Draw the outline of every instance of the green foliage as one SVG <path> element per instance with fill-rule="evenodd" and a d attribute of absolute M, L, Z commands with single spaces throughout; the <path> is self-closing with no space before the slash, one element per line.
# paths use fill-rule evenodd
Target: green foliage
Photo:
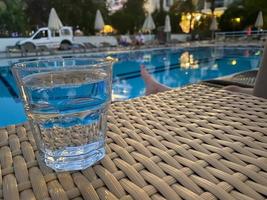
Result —
<path fill-rule="evenodd" d="M 107 16 L 108 12 L 105 6 L 105 3 L 101 1 L 97 2 L 92 0 L 45 0 L 26 0 L 28 6 L 27 11 L 29 15 L 29 22 L 32 24 L 42 26 L 47 26 L 50 9 L 53 7 L 55 8 L 57 13 L 63 24 L 63 25 L 77 27 L 75 26 L 79 26 L 82 31 L 86 34 L 95 34 L 94 26 L 94 22 L 96 14 L 96 9 L 100 9 L 101 12 L 104 19 L 105 23 L 109 23 Z"/>
<path fill-rule="evenodd" d="M 28 19 L 28 22 L 30 26 L 30 28 L 34 30 L 39 27 L 43 27 L 47 25 L 48 21 L 48 18 L 51 7 L 50 2 L 50 0 L 24 0 L 27 6 L 26 7 L 26 11 Z"/>
<path fill-rule="evenodd" d="M 210 25 L 212 21 L 212 17 L 208 15 L 203 15 L 200 19 L 200 20 L 195 23 L 195 26 L 193 31 L 192 32 L 194 38 L 197 38 L 197 34 L 198 35 L 198 39 L 209 39 L 211 36 Z"/>
<path fill-rule="evenodd" d="M 180 28 L 179 24 L 181 17 L 181 15 L 174 12 L 169 12 L 169 13 L 161 9 L 160 11 L 155 11 L 152 16 L 154 20 L 156 27 L 163 27 L 165 24 L 165 18 L 168 13 L 170 17 L 171 26 L 172 30 L 172 33 L 177 33 L 181 32 L 181 28 Z"/>
<path fill-rule="evenodd" d="M 79 26 L 82 31 L 86 34 L 95 34 L 94 23 L 97 8 L 100 9 L 106 24 L 111 24 L 119 33 L 124 34 L 128 32 L 133 33 L 141 29 L 145 18 L 145 11 L 143 5 L 148 0 L 128 0 L 122 9 L 109 16 L 109 14 L 104 1 L 92 0 L 0 0 L 0 33 L 3 37 L 4 34 L 8 35 L 12 32 L 26 33 L 26 32 L 41 26 L 47 26 L 49 13 L 51 8 L 54 7 L 58 14 L 64 25 L 68 25 L 74 27 Z M 230 6 L 219 20 L 219 28 L 223 31 L 234 31 L 243 30 L 249 26 L 253 26 L 256 20 L 259 11 L 263 11 L 264 23 L 264 29 L 267 29 L 267 5 L 266 0 L 240 0 Z M 175 2 L 168 13 L 171 19 L 172 33 L 182 32 L 179 25 L 182 12 L 191 14 L 196 11 L 197 7 L 196 0 L 181 0 Z M 192 34 L 208 35 L 210 22 L 210 18 L 204 17 L 199 22 Z M 157 27 L 164 26 L 166 12 L 161 8 L 160 10 L 153 13 L 153 18 Z M 214 0 L 205 0 L 210 2 L 213 8 L 214 6 Z M 240 18 L 240 22 L 236 22 L 235 18 Z"/>
<path fill-rule="evenodd" d="M 172 6 L 170 11 L 175 13 L 179 13 L 179 14 L 183 13 L 187 14 L 188 13 L 191 15 L 196 11 L 197 7 L 196 1 L 192 0 L 186 0 L 184 1 L 178 1 Z M 189 26 L 190 28 L 189 33 L 191 33 L 191 25 L 193 18 L 194 17 L 191 17 L 190 22 L 190 26 Z"/>
<path fill-rule="evenodd" d="M 170 15 L 171 26 L 172 28 L 172 33 L 181 33 L 182 31 L 179 24 L 181 19 L 181 14 L 177 14 L 177 13 L 170 12 L 169 16 Z"/>
<path fill-rule="evenodd" d="M 171 12 L 186 13 L 192 13 L 196 11 L 196 5 L 193 0 L 187 0 L 183 1 L 179 1 L 175 2 L 171 8 Z"/>
<path fill-rule="evenodd" d="M 110 16 L 111 25 L 116 29 L 117 29 L 119 33 L 124 34 L 128 32 L 133 33 L 137 31 L 142 27 L 145 17 L 145 12 L 143 6 L 145 0 L 128 0 L 127 2 L 122 9 L 116 12 Z"/>
<path fill-rule="evenodd" d="M 21 0 L 6 0 L 1 4 L 6 6 L 2 6 L 0 10 L 0 25 L 1 35 L 4 36 L 9 36 L 12 32 L 25 33 L 25 32 L 27 29 L 27 22 L 24 10 L 25 6 L 24 2 Z"/>
<path fill-rule="evenodd" d="M 75 26 L 79 26 L 84 33 L 87 34 L 94 34 L 95 32 L 94 27 L 94 23 L 96 14 L 96 10 L 99 9 L 100 10 L 103 17 L 105 23 L 108 23 L 107 18 L 107 10 L 104 3 L 95 3 L 95 1 L 89 0 L 75 0 L 77 1 L 69 0 L 59 0 L 63 2 L 56 2 L 58 3 L 54 6 L 57 10 L 58 7 L 58 11 L 63 20 L 66 24 L 66 25 Z M 65 4 L 63 8 L 59 8 L 61 4 Z"/>
<path fill-rule="evenodd" d="M 165 18 L 167 14 L 167 12 L 162 10 L 158 11 L 155 11 L 152 15 L 153 19 L 155 23 L 156 27 L 164 26 L 165 22 Z"/>
<path fill-rule="evenodd" d="M 114 28 L 121 34 L 126 34 L 128 31 L 132 33 L 136 30 L 135 29 L 134 16 L 122 10 L 121 10 L 119 11 L 118 11 L 111 16 L 111 23 Z"/>
<path fill-rule="evenodd" d="M 267 27 L 267 5 L 266 0 L 240 0 L 242 1 L 233 4 L 228 8 L 222 16 L 220 21 L 219 22 L 219 26 L 222 31 L 232 31 L 243 30 L 247 28 L 249 26 L 254 26 L 259 10 L 263 12 L 264 22 L 264 27 L 262 28 L 266 29 Z M 236 18 L 240 18 L 240 23 L 239 23 L 234 20 Z"/>
<path fill-rule="evenodd" d="M 244 8 L 240 8 L 235 6 L 226 10 L 219 21 L 219 26 L 220 30 L 225 31 L 237 31 L 241 30 L 246 26 L 243 24 L 244 20 Z M 236 22 L 235 20 L 236 18 L 240 18 L 240 23 Z"/>

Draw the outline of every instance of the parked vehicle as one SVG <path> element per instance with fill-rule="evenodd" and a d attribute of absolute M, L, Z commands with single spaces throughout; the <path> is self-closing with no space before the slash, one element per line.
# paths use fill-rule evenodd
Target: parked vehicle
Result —
<path fill-rule="evenodd" d="M 37 47 L 40 46 L 46 46 L 49 48 L 57 49 L 55 48 L 64 49 L 62 50 L 70 49 L 73 42 L 73 32 L 72 27 L 70 27 L 64 26 L 66 27 L 62 27 L 59 31 L 53 31 L 51 30 L 47 27 L 41 28 L 29 38 L 22 40 L 17 43 L 17 45 L 21 46 L 22 45 L 28 43 L 32 44 Z"/>

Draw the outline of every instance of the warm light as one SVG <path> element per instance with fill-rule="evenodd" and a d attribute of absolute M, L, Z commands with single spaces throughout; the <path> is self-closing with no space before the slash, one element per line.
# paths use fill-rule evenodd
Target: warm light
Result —
<path fill-rule="evenodd" d="M 237 23 L 240 23 L 241 19 L 239 18 L 234 18 L 233 21 Z"/>
<path fill-rule="evenodd" d="M 110 25 L 105 25 L 102 31 L 100 32 L 103 33 L 111 33 L 115 32 L 114 28 Z"/>
<path fill-rule="evenodd" d="M 193 30 L 196 22 L 199 21 L 202 15 L 201 13 L 191 13 L 193 14 L 187 13 L 183 13 L 181 17 L 181 19 L 180 24 L 179 24 L 181 28 L 184 33 L 189 33 L 190 29 L 190 19 L 191 21 L 191 30 Z"/>
<path fill-rule="evenodd" d="M 125 95 L 116 94 L 112 93 L 112 101 L 124 100 L 128 97 L 123 96 Z"/>
<path fill-rule="evenodd" d="M 226 9 L 225 7 L 218 7 L 220 8 L 215 8 L 213 15 L 214 14 L 218 19 L 218 17 L 222 16 L 222 15 Z M 212 15 L 211 9 L 203 9 L 201 12 L 208 15 Z"/>
<path fill-rule="evenodd" d="M 213 64 L 211 69 L 214 70 L 218 69 L 218 64 L 216 63 L 214 64 Z"/>
<path fill-rule="evenodd" d="M 147 62 L 150 62 L 151 60 L 151 55 L 147 54 L 143 56 L 143 60 Z"/>
<path fill-rule="evenodd" d="M 237 62 L 234 58 L 231 62 L 232 65 L 236 65 L 237 63 Z"/>
<path fill-rule="evenodd" d="M 187 69 L 191 68 L 189 69 L 195 69 L 199 68 L 198 61 L 199 60 L 194 59 L 193 55 L 186 51 L 187 52 L 182 53 L 180 57 L 180 64 L 181 68 Z"/>
<path fill-rule="evenodd" d="M 181 28 L 184 33 L 189 33 L 189 30 L 190 20 L 188 20 L 186 15 L 184 14 L 182 14 L 180 23 L 179 24 Z"/>
<path fill-rule="evenodd" d="M 190 15 L 192 14 L 187 14 L 186 18 L 189 20 L 190 20 L 192 16 Z"/>
<path fill-rule="evenodd" d="M 201 18 L 201 14 L 200 14 L 195 17 L 196 21 L 199 21 Z"/>

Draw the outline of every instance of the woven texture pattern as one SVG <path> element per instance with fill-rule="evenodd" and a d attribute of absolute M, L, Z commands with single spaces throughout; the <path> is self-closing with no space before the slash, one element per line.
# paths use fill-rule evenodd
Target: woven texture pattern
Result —
<path fill-rule="evenodd" d="M 0 198 L 11 200 L 23 199 L 27 200 L 40 199 L 56 199 L 60 200 L 69 199 L 78 200 L 82 199 L 95 200 L 100 199 L 145 200 L 149 199 L 158 200 L 167 199 L 171 200 L 182 199 L 209 200 L 222 199 L 229 200 L 234 199 L 247 200 L 267 198 L 267 101 L 259 98 L 233 93 L 202 85 L 193 85 L 185 88 L 123 102 L 113 103 L 109 112 L 106 150 L 107 154 L 104 159 L 92 167 L 82 171 L 60 173 L 56 173 L 46 166 L 40 161 L 34 140 L 28 124 L 7 127 L 0 129 L 0 162 L 1 166 L 0 175 Z"/>
<path fill-rule="evenodd" d="M 230 77 L 230 81 L 236 82 L 242 84 L 247 85 L 251 87 L 254 87 L 258 70 L 252 70 L 254 71 L 249 71 L 241 73 L 236 75 L 231 78 Z"/>

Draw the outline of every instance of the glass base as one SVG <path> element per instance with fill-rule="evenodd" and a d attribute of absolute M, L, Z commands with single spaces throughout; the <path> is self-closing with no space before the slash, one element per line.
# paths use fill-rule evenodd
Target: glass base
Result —
<path fill-rule="evenodd" d="M 52 156 L 54 157 L 47 155 L 49 154 L 44 154 L 42 155 L 46 165 L 51 168 L 58 172 L 69 171 L 82 170 L 87 168 L 91 166 L 101 159 L 105 156 L 105 148 L 103 147 L 98 149 L 97 149 L 84 154 L 77 155 L 71 156 L 56 156 L 58 157 Z"/>

